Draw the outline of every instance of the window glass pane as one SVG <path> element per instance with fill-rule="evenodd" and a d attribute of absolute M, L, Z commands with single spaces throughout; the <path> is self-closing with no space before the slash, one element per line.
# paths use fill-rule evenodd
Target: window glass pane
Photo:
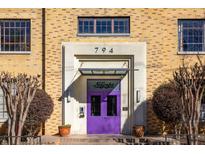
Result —
<path fill-rule="evenodd" d="M 26 34 L 29 35 L 30 35 L 30 28 L 26 28 Z"/>
<path fill-rule="evenodd" d="M 30 36 L 27 35 L 26 38 L 26 43 L 29 44 L 30 44 Z"/>
<path fill-rule="evenodd" d="M 202 99 L 200 111 L 200 121 L 203 122 L 205 121 L 205 94 L 204 97 Z"/>
<path fill-rule="evenodd" d="M 0 119 L 1 121 L 4 117 L 2 112 L 0 112 Z"/>
<path fill-rule="evenodd" d="M 78 32 L 81 33 L 93 33 L 94 31 L 94 19 L 85 18 L 81 19 L 81 17 L 78 22 L 79 27 L 78 28 Z"/>
<path fill-rule="evenodd" d="M 5 44 L 5 51 L 9 51 L 9 45 L 7 44 Z"/>
<path fill-rule="evenodd" d="M 10 28 L 10 35 L 14 35 L 14 28 Z"/>
<path fill-rule="evenodd" d="M 96 22 L 96 33 L 111 33 L 112 31 L 111 19 L 97 19 Z"/>
<path fill-rule="evenodd" d="M 117 96 L 107 96 L 107 116 L 117 116 Z"/>
<path fill-rule="evenodd" d="M 1 43 L 4 43 L 4 38 L 5 37 L 1 36 Z"/>
<path fill-rule="evenodd" d="M 1 30 L 1 49 L 0 51 L 30 51 L 30 32 L 31 34 L 30 25 L 30 20 L 0 20 Z M 27 44 L 23 46 L 22 47 L 22 43 Z"/>
<path fill-rule="evenodd" d="M 20 30 L 20 35 L 24 36 L 25 34 L 25 30 L 26 29 L 22 28 Z"/>
<path fill-rule="evenodd" d="M 83 33 L 83 21 L 81 20 L 79 20 L 78 24 L 79 28 L 78 26 L 78 31 L 79 33 Z"/>
<path fill-rule="evenodd" d="M 1 88 L 0 91 L 0 121 L 6 121 L 8 117 L 7 113 L 6 106 L 4 99 L 3 92 Z"/>
<path fill-rule="evenodd" d="M 28 21 L 27 20 L 26 25 L 27 29 L 29 27 L 30 29 L 30 22 Z"/>
<path fill-rule="evenodd" d="M 21 49 L 22 51 L 26 51 L 26 45 L 25 44 L 21 44 Z"/>
<path fill-rule="evenodd" d="M 25 47 L 25 51 L 29 51 L 30 49 L 30 44 L 27 43 Z"/>
<path fill-rule="evenodd" d="M 10 36 L 10 43 L 14 43 L 14 36 Z"/>
<path fill-rule="evenodd" d="M 91 115 L 94 116 L 100 116 L 101 114 L 101 96 L 91 96 Z"/>
<path fill-rule="evenodd" d="M 5 22 L 4 26 L 7 27 L 9 27 L 9 22 Z"/>
<path fill-rule="evenodd" d="M 114 33 L 129 33 L 129 19 L 125 18 L 118 18 L 114 19 Z"/>
<path fill-rule="evenodd" d="M 79 33 L 83 33 L 83 26 L 81 25 L 79 25 Z"/>
<path fill-rule="evenodd" d="M 20 29 L 18 28 L 16 28 L 14 34 L 16 35 L 20 35 Z"/>
<path fill-rule="evenodd" d="M 25 22 L 23 21 L 21 21 L 21 27 L 25 27 Z"/>
<path fill-rule="evenodd" d="M 12 21 L 10 21 L 10 27 L 14 27 L 15 23 Z"/>
<path fill-rule="evenodd" d="M 15 38 L 15 42 L 20 42 L 20 36 L 19 35 L 15 35 L 14 38 Z"/>
<path fill-rule="evenodd" d="M 2 112 L 4 107 L 1 103 L 0 101 L 0 114 Z M 1 98 L 0 97 L 0 99 L 1 99 Z"/>
<path fill-rule="evenodd" d="M 20 27 L 20 22 L 17 21 L 16 23 L 16 27 Z"/>
<path fill-rule="evenodd" d="M 10 44 L 10 51 L 14 51 L 14 44 Z"/>
<path fill-rule="evenodd" d="M 1 48 L 0 51 L 5 51 L 5 45 L 3 44 L 1 44 Z"/>
<path fill-rule="evenodd" d="M 181 51 L 204 51 L 204 20 L 180 20 L 179 22 L 181 29 L 180 27 L 179 35 L 183 37 L 179 37 L 179 39 L 182 39 L 182 41 L 180 40 L 179 42 L 182 47 Z M 184 44 L 181 44 L 182 43 Z"/>
<path fill-rule="evenodd" d="M 20 42 L 23 43 L 24 43 L 25 39 L 25 37 L 23 36 L 20 37 Z"/>
<path fill-rule="evenodd" d="M 9 28 L 5 28 L 5 35 L 9 35 Z"/>
<path fill-rule="evenodd" d="M 88 25 L 85 24 L 84 27 L 84 33 L 88 33 L 89 32 L 89 28 Z"/>

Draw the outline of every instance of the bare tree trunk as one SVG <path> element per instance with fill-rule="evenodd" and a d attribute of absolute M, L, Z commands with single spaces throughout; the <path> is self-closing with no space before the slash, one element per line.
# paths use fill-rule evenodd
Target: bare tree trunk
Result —
<path fill-rule="evenodd" d="M 16 144 L 19 145 L 21 141 L 22 129 L 23 128 L 21 123 L 18 127 L 18 131 L 17 135 Z"/>
<path fill-rule="evenodd" d="M 197 145 L 198 143 L 198 127 L 196 123 L 194 127 L 193 125 L 194 133 L 193 141 L 194 139 L 194 145 Z"/>
<path fill-rule="evenodd" d="M 20 144 L 21 137 L 20 139 L 20 137 L 22 133 L 21 134 L 22 130 L 22 126 L 23 128 L 22 123 L 22 118 L 24 110 L 24 100 L 22 99 L 22 102 L 19 104 L 21 105 L 19 118 L 18 121 L 17 133 L 16 133 L 18 137 L 16 141 L 16 144 Z M 20 98 L 24 97 L 20 94 Z"/>
<path fill-rule="evenodd" d="M 8 121 L 8 127 L 7 125 L 8 129 L 7 133 L 8 137 L 8 144 L 11 145 L 11 133 L 10 135 L 11 129 L 11 118 L 9 116 Z"/>
<path fill-rule="evenodd" d="M 189 123 L 188 127 L 189 131 L 188 130 L 189 134 L 188 133 L 189 136 L 189 141 L 190 145 L 193 145 L 193 135 L 192 124 L 190 120 L 189 119 Z"/>
<path fill-rule="evenodd" d="M 0 77 L 0 86 L 4 94 L 7 110 L 9 116 L 8 123 L 8 143 L 11 144 L 20 144 L 21 139 L 22 131 L 26 117 L 28 113 L 28 109 L 38 87 L 40 86 L 39 79 L 40 76 L 29 76 L 25 74 L 18 74 L 17 77 L 13 76 L 9 73 L 1 72 Z"/>

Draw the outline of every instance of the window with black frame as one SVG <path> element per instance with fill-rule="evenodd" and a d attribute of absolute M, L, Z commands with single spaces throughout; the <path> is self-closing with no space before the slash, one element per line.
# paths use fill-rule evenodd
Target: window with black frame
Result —
<path fill-rule="evenodd" d="M 129 35 L 130 31 L 130 18 L 128 17 L 79 17 L 78 20 L 78 35 Z"/>
<path fill-rule="evenodd" d="M 178 24 L 179 28 L 178 28 L 179 46 L 179 51 L 184 53 L 195 52 L 205 52 L 204 39 L 205 21 L 205 20 L 197 19 L 187 19 L 189 20 L 181 19 L 183 20 L 178 20 Z"/>
<path fill-rule="evenodd" d="M 91 116 L 100 116 L 101 114 L 101 96 L 91 96 Z"/>
<path fill-rule="evenodd" d="M 8 119 L 7 108 L 6 110 L 6 105 L 3 93 L 2 89 L 0 87 L 0 122 L 4 122 Z"/>
<path fill-rule="evenodd" d="M 201 122 L 205 122 L 205 93 L 204 93 L 201 104 L 200 115 L 200 120 Z"/>
<path fill-rule="evenodd" d="M 14 20 L 0 20 L 0 52 L 4 51 L 7 52 L 21 52 L 30 51 L 30 43 L 31 25 L 30 20 L 26 19 L 16 19 Z"/>
<path fill-rule="evenodd" d="M 113 95 L 114 96 L 107 96 L 107 116 L 117 116 L 117 96 Z"/>

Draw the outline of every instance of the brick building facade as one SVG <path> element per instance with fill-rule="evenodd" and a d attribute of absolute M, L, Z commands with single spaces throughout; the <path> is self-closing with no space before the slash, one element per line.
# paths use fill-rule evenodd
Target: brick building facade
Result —
<path fill-rule="evenodd" d="M 45 134 L 53 134 L 57 133 L 57 126 L 61 125 L 63 121 L 63 104 L 60 100 L 62 95 L 63 77 L 62 45 L 64 42 L 81 43 L 100 43 L 106 45 L 110 43 L 137 43 L 144 42 L 146 45 L 146 100 L 149 100 L 152 96 L 153 91 L 161 84 L 169 80 L 172 76 L 172 72 L 180 65 L 183 58 L 189 62 L 195 62 L 195 54 L 183 53 L 179 51 L 179 27 L 178 23 L 179 19 L 204 19 L 205 9 L 123 9 L 71 9 L 69 8 L 65 9 L 0 9 L 0 19 L 31 19 L 31 48 L 30 53 L 0 53 L 0 71 L 8 71 L 16 73 L 21 72 L 32 74 L 42 74 L 46 92 L 51 96 L 55 104 L 53 113 L 51 117 L 45 124 Z M 129 17 L 130 24 L 129 35 L 123 36 L 116 36 L 112 35 L 108 36 L 82 36 L 78 35 L 78 23 L 79 17 Z M 151 134 L 159 132 L 161 125 L 159 121 L 153 113 L 151 104 L 147 102 L 146 109 L 146 131 Z M 203 53 L 201 58 L 204 58 Z"/>

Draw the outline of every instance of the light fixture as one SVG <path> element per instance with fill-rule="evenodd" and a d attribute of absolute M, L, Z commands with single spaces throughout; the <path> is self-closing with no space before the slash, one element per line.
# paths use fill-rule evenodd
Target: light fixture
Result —
<path fill-rule="evenodd" d="M 67 103 L 71 102 L 70 91 L 71 90 L 68 90 L 67 97 Z"/>
<path fill-rule="evenodd" d="M 136 102 L 139 103 L 140 101 L 140 90 L 136 90 Z"/>

